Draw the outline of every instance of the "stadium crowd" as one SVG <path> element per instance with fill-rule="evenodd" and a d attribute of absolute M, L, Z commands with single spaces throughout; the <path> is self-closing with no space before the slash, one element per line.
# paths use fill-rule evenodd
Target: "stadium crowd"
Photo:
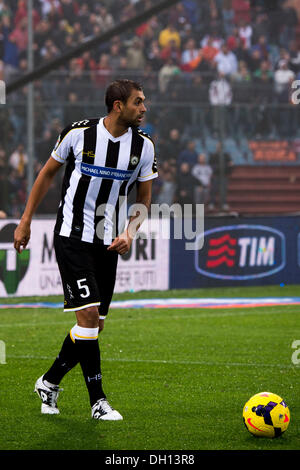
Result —
<path fill-rule="evenodd" d="M 155 182 L 154 197 L 157 202 L 199 202 L 216 203 L 214 195 L 219 185 L 220 122 L 224 136 L 262 136 L 291 138 L 298 130 L 300 121 L 298 108 L 291 105 L 291 82 L 300 78 L 300 3 L 296 0 L 211 0 L 200 2 L 196 0 L 184 0 L 135 28 L 73 59 L 45 78 L 35 83 L 36 110 L 35 135 L 36 173 L 47 159 L 61 129 L 71 121 L 98 114 L 106 85 L 117 76 L 137 79 L 143 84 L 150 106 L 143 129 L 155 138 L 160 166 L 160 178 Z M 36 67 L 54 59 L 71 48 L 133 17 L 155 4 L 159 0 L 35 0 L 33 13 L 34 33 L 34 63 Z M 26 151 L 26 87 L 8 98 L 9 105 L 0 115 L 0 207 L 10 216 L 18 217 L 22 213 L 26 197 L 26 167 L 28 159 Z M 8 83 L 27 72 L 27 0 L 0 0 L 0 78 Z M 59 197 L 54 185 L 53 196 L 40 209 L 41 213 L 55 213 Z M 216 144 L 210 151 L 196 143 L 210 135 Z M 233 160 L 226 152 L 226 177 L 230 174 Z"/>

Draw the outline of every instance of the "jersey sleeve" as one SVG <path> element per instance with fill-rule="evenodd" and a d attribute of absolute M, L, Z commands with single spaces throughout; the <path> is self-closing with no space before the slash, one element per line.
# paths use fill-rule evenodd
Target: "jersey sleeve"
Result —
<path fill-rule="evenodd" d="M 70 152 L 70 150 L 72 146 L 72 134 L 71 132 L 72 128 L 68 127 L 66 127 L 59 136 L 56 143 L 54 148 L 51 154 L 51 157 L 58 161 L 58 162 L 63 164 L 66 160 Z"/>
<path fill-rule="evenodd" d="M 145 155 L 137 180 L 140 182 L 147 181 L 155 178 L 158 177 L 157 161 L 155 151 L 155 147 L 152 141 L 145 139 L 145 143 L 147 142 L 145 151 Z"/>

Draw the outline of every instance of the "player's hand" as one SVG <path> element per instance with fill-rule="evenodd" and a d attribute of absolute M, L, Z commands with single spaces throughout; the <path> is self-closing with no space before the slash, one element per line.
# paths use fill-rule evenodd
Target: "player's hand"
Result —
<path fill-rule="evenodd" d="M 25 222 L 21 221 L 15 230 L 14 235 L 14 247 L 18 253 L 21 253 L 22 249 L 25 249 L 29 241 L 31 232 L 30 228 L 30 224 L 29 224 Z"/>
<path fill-rule="evenodd" d="M 99 319 L 99 334 L 104 328 L 104 319 Z"/>
<path fill-rule="evenodd" d="M 129 251 L 131 246 L 132 240 L 132 239 L 129 235 L 128 230 L 124 232 L 119 236 L 115 238 L 111 245 L 107 248 L 109 252 L 110 251 L 116 251 L 121 255 L 123 255 Z"/>

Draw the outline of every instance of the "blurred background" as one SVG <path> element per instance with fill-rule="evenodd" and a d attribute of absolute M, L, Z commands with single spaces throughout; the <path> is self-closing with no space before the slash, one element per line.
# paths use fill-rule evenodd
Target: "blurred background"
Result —
<path fill-rule="evenodd" d="M 204 203 L 207 217 L 222 214 L 255 215 L 296 214 L 300 207 L 300 106 L 292 103 L 292 83 L 300 77 L 300 3 L 296 0 L 205 0 L 183 0 L 160 12 L 146 21 L 72 59 L 33 83 L 32 88 L 25 86 L 8 95 L 6 105 L 0 107 L 0 217 L 20 217 L 33 179 L 49 157 L 61 130 L 73 121 L 106 115 L 103 101 L 106 85 L 115 78 L 129 78 L 142 82 L 147 100 L 148 114 L 141 128 L 155 139 L 160 176 L 154 183 L 153 203 Z M 32 0 L 32 31 L 28 27 L 28 4 L 26 0 L 0 0 L 0 78 L 8 85 L 27 73 L 30 68 L 37 68 L 67 52 L 78 45 L 111 29 L 157 4 L 160 0 Z M 48 196 L 38 209 L 40 215 L 51 215 L 56 213 L 60 197 L 60 181 L 58 177 Z M 33 113 L 31 142 L 28 127 L 29 112 Z M 32 41 L 32 50 L 28 50 L 28 41 Z M 29 92 L 33 95 L 30 109 Z"/>

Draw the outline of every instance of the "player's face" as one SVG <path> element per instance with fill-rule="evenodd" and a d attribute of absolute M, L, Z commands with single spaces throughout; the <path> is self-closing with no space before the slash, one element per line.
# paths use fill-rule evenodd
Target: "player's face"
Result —
<path fill-rule="evenodd" d="M 123 124 L 128 127 L 133 126 L 139 126 L 143 119 L 146 109 L 144 102 L 145 101 L 145 97 L 143 92 L 138 90 L 133 90 L 131 94 L 126 103 L 122 103 L 121 111 L 119 117 L 119 121 Z"/>

